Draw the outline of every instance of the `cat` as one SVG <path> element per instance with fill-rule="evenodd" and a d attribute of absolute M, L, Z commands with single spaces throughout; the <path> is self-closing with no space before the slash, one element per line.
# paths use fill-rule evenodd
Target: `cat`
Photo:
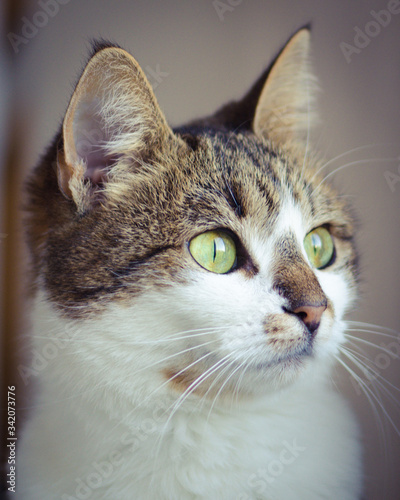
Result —
<path fill-rule="evenodd" d="M 17 498 L 33 500 L 73 499 L 120 500 L 267 500 L 359 499 L 362 493 L 362 454 L 358 423 L 343 397 L 333 388 L 330 376 L 345 335 L 344 314 L 357 296 L 358 259 L 353 242 L 355 232 L 351 208 L 319 175 L 323 160 L 309 150 L 309 130 L 315 119 L 312 107 L 316 81 L 310 68 L 310 31 L 305 27 L 294 34 L 269 67 L 242 100 L 228 104 L 214 114 L 173 130 L 169 127 L 145 75 L 133 57 L 117 45 L 98 41 L 73 93 L 61 129 L 28 180 L 26 230 L 32 261 L 34 347 L 53 346 L 54 354 L 39 375 L 39 394 L 19 444 Z"/>

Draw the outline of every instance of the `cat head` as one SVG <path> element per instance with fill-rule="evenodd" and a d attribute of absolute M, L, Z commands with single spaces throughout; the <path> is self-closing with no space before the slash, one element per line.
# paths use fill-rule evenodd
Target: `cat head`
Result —
<path fill-rule="evenodd" d="M 319 174 L 322 163 L 309 150 L 308 135 L 313 116 L 310 104 L 315 82 L 309 68 L 310 32 L 304 28 L 294 35 L 270 67 L 241 101 L 228 104 L 212 116 L 174 130 L 169 127 L 144 73 L 134 59 L 121 48 L 105 44 L 97 46 L 76 87 L 66 113 L 61 131 L 29 180 L 27 229 L 37 292 L 38 323 L 50 338 L 65 327 L 78 332 L 67 348 L 74 352 L 65 362 L 61 355 L 53 362 L 57 367 L 74 359 L 75 365 L 129 395 L 139 390 L 207 397 L 268 392 L 298 379 L 314 367 L 329 365 L 343 339 L 342 317 L 354 297 L 356 281 L 356 256 L 352 242 L 354 229 L 350 212 L 335 190 L 325 184 Z"/>

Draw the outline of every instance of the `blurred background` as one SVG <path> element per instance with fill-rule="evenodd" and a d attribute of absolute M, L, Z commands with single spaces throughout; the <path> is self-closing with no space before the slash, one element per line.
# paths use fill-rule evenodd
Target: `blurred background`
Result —
<path fill-rule="evenodd" d="M 325 170 L 331 179 L 353 202 L 360 224 L 358 243 L 362 266 L 361 299 L 348 316 L 350 320 L 371 324 L 349 333 L 362 339 L 360 345 L 374 375 L 369 377 L 346 360 L 365 382 L 368 398 L 347 371 L 338 368 L 335 381 L 350 401 L 361 422 L 365 446 L 366 500 L 400 499 L 400 360 L 396 358 L 400 352 L 400 274 L 399 257 L 400 233 L 400 2 L 396 0 L 321 1 L 317 0 L 214 0 L 134 1 L 76 0 L 2 0 L 0 7 L 0 179 L 1 362 L 2 372 L 1 418 L 2 432 L 6 430 L 6 386 L 16 385 L 19 405 L 18 424 L 20 430 L 32 385 L 24 382 L 20 371 L 27 363 L 22 354 L 29 325 L 26 312 L 29 307 L 26 294 L 26 254 L 21 226 L 21 184 L 60 124 L 74 85 L 86 60 L 91 38 L 102 37 L 116 42 L 131 52 L 143 67 L 171 126 L 211 112 L 227 101 L 243 95 L 293 32 L 312 21 L 314 71 L 318 74 L 321 90 L 318 96 L 320 123 L 312 135 L 315 146 L 328 159 L 334 159 Z"/>

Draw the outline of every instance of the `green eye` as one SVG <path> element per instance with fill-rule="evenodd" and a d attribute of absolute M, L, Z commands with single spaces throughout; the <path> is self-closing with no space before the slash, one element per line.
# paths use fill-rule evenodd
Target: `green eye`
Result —
<path fill-rule="evenodd" d="M 236 246 L 233 239 L 226 232 L 217 230 L 208 231 L 195 237 L 190 241 L 189 248 L 191 254 L 198 264 L 209 271 L 220 274 L 226 273 L 232 269 L 236 262 Z"/>
<path fill-rule="evenodd" d="M 310 262 L 313 267 L 320 269 L 326 266 L 332 259 L 334 252 L 334 247 L 333 240 L 328 230 L 324 227 L 318 227 L 307 234 L 304 240 L 304 247 Z"/>

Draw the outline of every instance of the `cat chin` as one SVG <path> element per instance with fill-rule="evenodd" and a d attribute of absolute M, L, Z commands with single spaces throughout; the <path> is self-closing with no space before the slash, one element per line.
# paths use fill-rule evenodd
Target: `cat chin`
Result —
<path fill-rule="evenodd" d="M 282 359 L 275 363 L 257 364 L 252 371 L 248 370 L 247 375 L 243 377 L 242 386 L 242 393 L 256 397 L 274 394 L 291 387 L 304 384 L 323 385 L 330 379 L 332 365 L 334 364 L 335 358 L 327 353 L 322 354 L 309 351 L 305 351 L 303 354 L 289 357 Z"/>
<path fill-rule="evenodd" d="M 254 395 L 266 394 L 270 394 L 292 386 L 307 376 L 307 374 L 311 369 L 312 360 L 308 358 L 290 358 L 280 362 L 274 367 L 268 366 L 264 371 L 260 370 L 261 380 L 257 386 L 251 388 Z"/>
<path fill-rule="evenodd" d="M 170 380 L 169 387 L 172 391 L 172 395 L 179 395 L 183 402 L 186 397 L 198 399 L 206 401 L 231 404 L 244 402 L 256 398 L 273 395 L 279 393 L 283 390 L 307 379 L 307 374 L 311 374 L 313 370 L 313 359 L 308 352 L 302 356 L 288 357 L 273 363 L 267 362 L 251 366 L 244 366 L 237 362 L 224 377 L 207 380 L 205 384 L 200 382 L 196 385 L 190 376 L 186 377 L 181 373 L 177 375 L 167 371 L 165 376 Z M 202 374 L 198 378 L 202 380 Z"/>

